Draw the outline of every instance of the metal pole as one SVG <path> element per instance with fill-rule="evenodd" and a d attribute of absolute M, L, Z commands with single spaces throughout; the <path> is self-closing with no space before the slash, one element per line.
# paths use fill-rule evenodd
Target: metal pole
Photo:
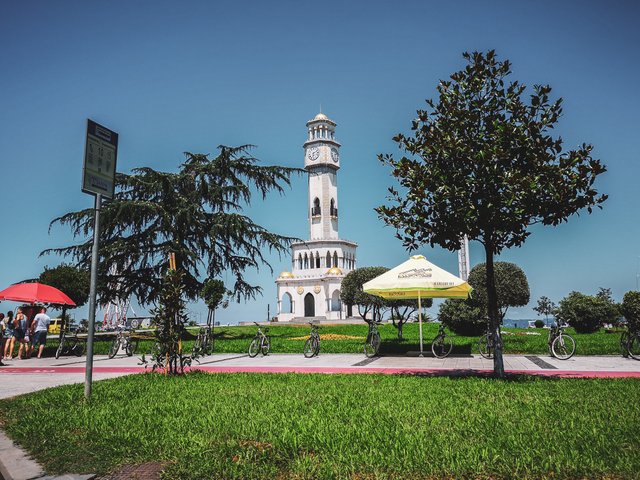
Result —
<path fill-rule="evenodd" d="M 95 198 L 94 215 L 94 233 L 91 264 L 90 291 L 89 305 L 87 347 L 85 375 L 85 398 L 88 402 L 91 396 L 92 386 L 93 352 L 93 345 L 96 311 L 96 298 L 97 294 L 96 290 L 97 280 L 98 254 L 100 223 L 100 211 L 102 199 L 101 194 L 97 194 Z"/>
<path fill-rule="evenodd" d="M 418 356 L 422 357 L 423 355 L 423 340 L 422 319 L 422 314 L 421 299 L 420 292 L 418 292 L 418 302 L 419 318 L 419 322 L 420 344 L 420 355 Z"/>

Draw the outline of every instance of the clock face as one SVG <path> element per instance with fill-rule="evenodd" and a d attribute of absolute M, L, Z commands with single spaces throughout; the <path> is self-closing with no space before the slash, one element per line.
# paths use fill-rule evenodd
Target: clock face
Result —
<path fill-rule="evenodd" d="M 309 149 L 307 154 L 309 159 L 312 161 L 317 160 L 319 156 L 319 150 L 317 147 L 313 147 Z"/>
<path fill-rule="evenodd" d="M 332 148 L 331 151 L 331 157 L 334 162 L 337 163 L 339 159 L 339 154 L 337 149 L 336 148 Z"/>

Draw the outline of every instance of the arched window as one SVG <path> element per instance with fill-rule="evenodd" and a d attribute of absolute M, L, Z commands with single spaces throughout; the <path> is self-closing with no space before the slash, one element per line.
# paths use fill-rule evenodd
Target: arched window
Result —
<path fill-rule="evenodd" d="M 333 217 L 337 217 L 338 215 L 338 211 L 335 202 L 336 201 L 332 198 L 330 202 L 330 215 Z"/>
<path fill-rule="evenodd" d="M 338 252 L 334 251 L 333 258 L 333 267 L 338 267 L 338 258 L 337 253 Z"/>
<path fill-rule="evenodd" d="M 313 205 L 311 214 L 313 215 L 311 216 L 316 216 L 321 215 L 321 211 L 320 202 L 319 198 L 316 197 L 313 201 Z"/>
<path fill-rule="evenodd" d="M 300 252 L 299 254 L 298 260 L 299 264 L 299 269 L 303 270 L 303 262 L 302 257 Z"/>
<path fill-rule="evenodd" d="M 315 258 L 316 264 L 316 268 L 320 268 L 320 257 L 318 252 L 316 252 L 316 260 Z"/>
<path fill-rule="evenodd" d="M 332 295 L 331 298 L 330 310 L 333 311 L 340 311 L 341 309 L 340 292 L 339 290 L 335 290 Z"/>
<path fill-rule="evenodd" d="M 308 269 L 309 267 L 308 261 L 308 257 L 306 253 L 305 252 L 304 261 L 304 269 Z"/>
<path fill-rule="evenodd" d="M 285 292 L 281 300 L 280 311 L 280 313 L 293 313 L 293 301 L 291 295 L 287 292 Z"/>
<path fill-rule="evenodd" d="M 329 251 L 327 251 L 326 260 L 326 266 L 327 268 L 331 268 L 331 255 Z"/>

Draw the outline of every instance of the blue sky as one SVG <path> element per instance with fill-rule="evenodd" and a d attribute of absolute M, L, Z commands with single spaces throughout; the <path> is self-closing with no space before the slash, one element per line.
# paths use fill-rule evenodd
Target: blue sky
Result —
<path fill-rule="evenodd" d="M 637 88 L 640 66 L 638 59 L 640 8 L 636 2 L 469 1 L 465 2 L 301 2 L 24 1 L 0 2 L 0 177 L 3 186 L 0 207 L 0 288 L 39 274 L 45 265 L 58 265 L 60 258 L 38 258 L 39 251 L 71 242 L 69 232 L 57 226 L 48 234 L 48 221 L 65 212 L 90 206 L 93 200 L 79 189 L 87 117 L 120 133 L 119 171 L 143 165 L 174 171 L 186 151 L 215 153 L 217 145 L 257 144 L 255 155 L 265 163 L 302 167 L 305 123 L 321 109 L 338 123 L 337 138 L 343 144 L 339 176 L 340 236 L 359 242 L 358 265 L 396 265 L 408 256 L 390 228 L 383 226 L 372 209 L 384 201 L 386 188 L 392 184 L 389 174 L 376 160 L 377 153 L 398 151 L 390 137 L 399 132 L 408 132 L 416 110 L 435 95 L 436 82 L 463 67 L 462 51 L 493 49 L 513 62 L 513 78 L 528 84 L 549 83 L 554 95 L 564 97 L 564 115 L 557 130 L 569 148 L 588 141 L 609 170 L 596 185 L 611 196 L 602 211 L 576 217 L 558 228 L 537 228 L 523 247 L 505 252 L 500 259 L 519 263 L 528 275 L 533 300 L 544 294 L 557 301 L 573 289 L 593 294 L 600 286 L 612 288 L 616 298 L 635 288 L 640 259 L 639 180 L 638 150 L 640 99 Z M 247 210 L 257 222 L 280 233 L 307 238 L 306 181 L 300 176 L 285 197 L 274 195 Z M 276 308 L 274 276 L 288 267 L 289 259 L 272 259 L 273 275 L 266 268 L 249 276 L 264 287 L 264 296 L 257 301 L 231 306 L 217 316 L 223 323 L 266 318 L 267 303 Z M 420 251 L 442 268 L 457 271 L 456 254 L 426 247 Z M 483 260 L 482 246 L 471 243 L 471 265 Z M 530 306 L 511 313 L 512 318 L 533 316 Z M 204 310 L 201 305 L 192 305 L 195 314 Z"/>

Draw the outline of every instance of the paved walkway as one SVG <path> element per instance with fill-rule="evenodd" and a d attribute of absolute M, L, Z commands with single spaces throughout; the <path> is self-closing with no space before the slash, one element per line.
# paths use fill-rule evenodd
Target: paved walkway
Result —
<path fill-rule="evenodd" d="M 393 374 L 456 375 L 470 373 L 491 373 L 494 363 L 477 355 L 455 356 L 439 359 L 430 356 L 420 357 L 416 355 L 376 357 L 369 359 L 359 354 L 322 354 L 318 357 L 308 359 L 299 354 L 273 354 L 251 358 L 244 354 L 215 354 L 204 358 L 192 368 L 212 372 L 252 372 L 275 373 L 289 372 L 310 373 L 370 373 Z M 618 356 L 577 356 L 565 361 L 542 355 L 504 355 L 506 372 L 568 377 L 640 377 L 640 362 Z M 5 361 L 5 366 L 0 368 L 0 398 L 5 398 L 63 384 L 84 382 L 85 358 L 64 357 L 57 360 L 53 358 Z M 145 372 L 138 356 L 117 355 L 113 360 L 103 356 L 96 356 L 94 363 L 94 379 L 98 380 L 136 373 Z"/>

